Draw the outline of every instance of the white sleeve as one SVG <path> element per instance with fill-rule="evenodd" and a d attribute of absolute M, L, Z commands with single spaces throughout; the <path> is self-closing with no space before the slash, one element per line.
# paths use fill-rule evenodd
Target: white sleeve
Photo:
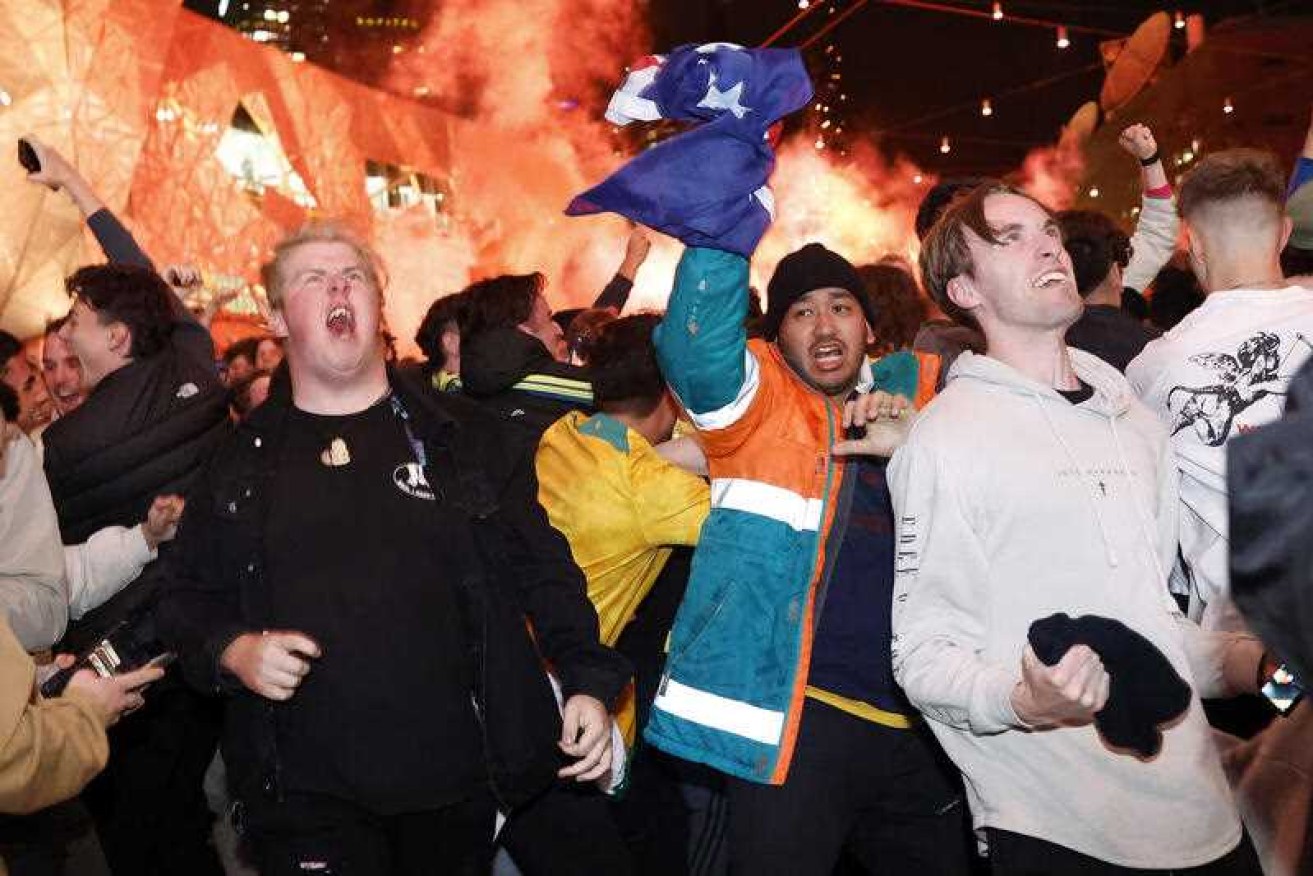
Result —
<path fill-rule="evenodd" d="M 1150 396 L 1158 379 L 1159 373 L 1162 368 L 1160 350 L 1164 344 L 1164 338 L 1158 338 L 1150 341 L 1136 357 L 1127 366 L 1125 376 L 1138 398 L 1148 406 L 1157 417 L 1162 418 L 1162 412 L 1156 408 Z"/>
<path fill-rule="evenodd" d="M 1182 614 L 1167 585 L 1167 577 L 1177 558 L 1180 503 L 1178 487 L 1179 475 L 1171 442 L 1165 439 L 1159 459 L 1159 482 L 1157 515 L 1160 591 L 1164 607 L 1175 619 L 1182 638 L 1182 644 L 1190 669 L 1196 694 L 1202 698 L 1232 697 L 1251 690 L 1264 649 L 1257 638 L 1247 633 L 1206 630 Z"/>
<path fill-rule="evenodd" d="M 148 547 L 140 525 L 129 529 L 118 526 L 106 527 L 93 534 L 87 542 L 64 547 L 64 562 L 69 585 L 69 616 L 76 621 L 110 599 L 140 575 L 145 565 L 154 560 L 158 554 Z"/>
<path fill-rule="evenodd" d="M 68 619 L 67 583 L 64 572 L 58 521 L 47 482 L 37 459 L 36 450 L 28 438 L 20 435 L 7 450 L 6 472 L 0 483 L 0 609 L 4 612 L 15 635 L 26 650 L 35 651 L 49 647 L 63 635 Z"/>
<path fill-rule="evenodd" d="M 988 560 L 976 535 L 963 512 L 957 486 L 963 482 L 944 470 L 937 456 L 918 441 L 915 429 L 908 442 L 894 455 L 889 467 L 889 482 L 895 514 L 897 555 L 892 614 L 892 658 L 894 675 L 911 702 L 931 720 L 984 736 L 1023 726 L 1011 705 L 1011 694 L 1020 678 L 1020 665 L 1009 667 L 991 663 L 978 656 L 984 644 L 989 597 L 982 589 L 989 578 Z"/>
<path fill-rule="evenodd" d="M 1176 617 L 1186 655 L 1190 665 L 1196 694 L 1203 699 L 1227 698 L 1254 691 L 1260 661 L 1264 653 L 1264 646 L 1255 636 L 1245 633 L 1206 630 L 1178 613 Z"/>
<path fill-rule="evenodd" d="M 1129 263 L 1123 272 L 1123 285 L 1141 292 L 1149 285 L 1172 256 L 1176 246 L 1180 224 L 1174 197 L 1158 198 L 1143 196 L 1135 233 L 1130 237 L 1133 250 Z"/>

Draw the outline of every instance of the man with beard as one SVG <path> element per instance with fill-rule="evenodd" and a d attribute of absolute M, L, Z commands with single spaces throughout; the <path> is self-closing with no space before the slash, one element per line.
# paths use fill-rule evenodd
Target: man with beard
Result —
<path fill-rule="evenodd" d="M 274 328 L 286 338 L 286 377 L 281 369 L 268 398 L 218 451 L 188 501 L 162 614 L 187 676 L 198 688 L 230 695 L 224 755 L 242 824 L 266 876 L 315 872 L 377 874 L 482 873 L 489 865 L 495 808 L 510 811 L 549 792 L 557 778 L 591 782 L 611 767 L 611 706 L 629 674 L 624 660 L 598 642 L 597 619 L 567 548 L 535 500 L 532 447 L 472 403 L 390 370 L 384 357 L 381 270 L 374 253 L 334 225 L 313 224 L 280 243 L 265 272 Z M 564 702 L 559 714 L 538 650 L 560 680 Z"/>
<path fill-rule="evenodd" d="M 782 259 L 769 283 L 762 339 L 747 340 L 744 325 L 748 296 L 748 260 L 739 254 L 694 247 L 685 252 L 656 342 L 662 370 L 699 432 L 711 475 L 711 510 L 695 552 L 691 578 L 670 637 L 669 656 L 645 733 L 649 742 L 676 756 L 708 764 L 729 776 L 731 867 L 737 873 L 829 874 L 845 849 L 871 871 L 963 874 L 969 867 L 960 785 L 894 680 L 889 661 L 889 618 L 894 569 L 894 526 L 883 459 L 831 455 L 849 425 L 861 430 L 868 419 L 844 423 L 844 401 L 882 388 L 863 402 L 863 410 L 880 414 L 933 395 L 937 360 L 905 355 L 893 366 L 872 368 L 865 356 L 875 316 L 859 275 L 845 258 L 815 242 Z M 902 436 L 887 423 L 879 428 L 886 457 Z"/>

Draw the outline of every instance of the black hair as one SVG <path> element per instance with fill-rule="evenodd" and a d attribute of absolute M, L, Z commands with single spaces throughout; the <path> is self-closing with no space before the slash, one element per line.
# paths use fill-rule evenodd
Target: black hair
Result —
<path fill-rule="evenodd" d="M 466 307 L 467 324 L 462 334 L 475 335 L 491 329 L 514 327 L 526 321 L 532 313 L 535 301 L 545 287 L 545 277 L 539 273 L 523 275 L 503 275 L 479 281 L 466 288 L 462 293 L 467 296 Z"/>
<path fill-rule="evenodd" d="M 463 291 L 436 299 L 430 306 L 414 336 L 415 342 L 424 355 L 431 367 L 438 370 L 446 366 L 445 353 L 442 346 L 442 336 L 453 328 L 458 334 L 463 333 L 463 326 L 466 316 L 466 308 L 469 297 Z"/>
<path fill-rule="evenodd" d="M 20 411 L 19 397 L 16 391 L 6 383 L 0 381 L 0 408 L 3 412 L 6 422 L 13 423 L 18 419 Z M 4 436 L 0 433 L 0 440 L 4 440 Z"/>
<path fill-rule="evenodd" d="M 1153 325 L 1164 332 L 1174 327 L 1191 312 L 1202 304 L 1205 297 L 1195 276 L 1192 271 L 1167 265 L 1157 276 L 1153 284 L 1153 293 L 1149 301 L 1149 318 Z"/>
<path fill-rule="evenodd" d="M 627 409 L 643 415 L 651 412 L 660 401 L 665 391 L 665 382 L 658 364 L 652 335 L 661 318 L 658 314 L 647 313 L 617 318 L 602 326 L 591 346 L 590 370 L 595 402 L 601 410 Z"/>
<path fill-rule="evenodd" d="M 565 334 L 567 349 L 572 357 L 577 357 L 580 363 L 586 365 L 591 361 L 592 349 L 602 328 L 617 318 L 616 312 L 608 308 L 586 308 L 578 311 L 567 327 Z"/>
<path fill-rule="evenodd" d="M 1064 245 L 1071 258 L 1078 291 L 1082 297 L 1088 296 L 1108 276 L 1113 264 L 1118 264 L 1124 269 L 1129 262 L 1131 254 L 1130 238 L 1104 213 L 1086 210 L 1067 210 L 1056 214 L 1063 235 Z"/>
<path fill-rule="evenodd" d="M 52 335 L 57 333 L 67 324 L 69 317 L 67 313 L 65 315 L 51 319 L 47 322 L 42 337 L 47 338 Z"/>
<path fill-rule="evenodd" d="M 264 370 L 256 370 L 243 378 L 232 386 L 229 391 L 230 405 L 239 420 L 244 420 L 256 406 L 252 404 L 251 393 L 252 386 L 258 379 L 265 378 L 272 380 L 271 372 Z"/>
<path fill-rule="evenodd" d="M 162 350 L 166 345 L 174 324 L 173 293 L 161 277 L 153 271 L 136 265 L 115 263 L 81 267 L 64 282 L 69 295 L 81 300 L 96 313 L 102 325 L 115 321 L 122 322 L 131 332 L 130 357 L 134 359 L 146 358 Z"/>
<path fill-rule="evenodd" d="M 16 336 L 4 330 L 0 330 L 0 369 L 2 369 L 13 357 L 23 352 L 23 344 Z"/>
<path fill-rule="evenodd" d="M 1283 272 L 1287 276 L 1296 276 L 1313 274 L 1313 250 L 1305 249 L 1288 244 L 1281 253 L 1280 260 Z"/>
<path fill-rule="evenodd" d="M 962 195 L 992 180 L 981 177 L 968 177 L 943 180 L 931 188 L 919 205 L 915 219 L 915 231 L 918 239 L 924 241 L 930 230 L 947 209 Z"/>
<path fill-rule="evenodd" d="M 222 359 L 226 366 L 230 366 L 238 357 L 246 357 L 253 368 L 255 366 L 260 342 L 264 338 L 254 337 L 246 337 L 233 342 L 223 352 Z"/>
<path fill-rule="evenodd" d="M 865 285 L 865 290 L 873 305 L 874 321 L 871 327 L 881 354 L 911 348 L 916 335 L 927 316 L 927 304 L 914 277 L 906 270 L 894 264 L 879 263 L 857 267 L 857 272 Z"/>
<path fill-rule="evenodd" d="M 555 310 L 552 314 L 552 319 L 561 328 L 563 335 L 568 335 L 571 324 L 573 320 L 587 309 L 582 307 L 574 307 L 561 310 Z"/>

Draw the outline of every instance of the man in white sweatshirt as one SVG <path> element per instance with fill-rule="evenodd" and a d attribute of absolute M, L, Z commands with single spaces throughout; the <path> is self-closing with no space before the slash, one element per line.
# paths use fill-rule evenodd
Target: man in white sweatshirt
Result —
<path fill-rule="evenodd" d="M 988 840 L 993 874 L 1112 873 L 1188 869 L 1191 874 L 1258 874 L 1258 863 L 1242 828 L 1197 698 L 1254 689 L 1262 647 L 1246 636 L 1203 633 L 1180 616 L 1166 588 L 1166 569 L 1176 549 L 1176 491 L 1167 433 L 1115 369 L 1091 355 L 1066 347 L 1063 335 L 1082 309 L 1056 220 L 1045 206 L 1002 184 L 986 184 L 948 212 L 928 237 L 920 259 L 928 288 L 946 314 L 984 331 L 989 355 L 963 355 L 955 364 L 947 388 L 922 414 L 889 467 L 899 546 L 893 615 L 894 674 L 964 775 L 976 828 Z M 1185 714 L 1165 727 L 1160 752 L 1145 759 L 1107 746 L 1092 723 L 1114 684 L 1094 650 L 1077 644 L 1053 666 L 1043 665 L 1026 642 L 1031 622 L 1057 612 L 1114 618 L 1150 641 L 1194 691 Z"/>
<path fill-rule="evenodd" d="M 1291 232 L 1291 221 L 1284 213 L 1285 182 L 1275 159 L 1267 153 L 1238 149 L 1208 155 L 1183 179 L 1180 201 L 1192 266 L 1207 296 L 1204 303 L 1164 337 L 1149 344 L 1125 371 L 1138 396 L 1168 425 L 1180 474 L 1181 560 L 1173 577 L 1173 590 L 1190 596 L 1190 615 L 1207 628 L 1238 630 L 1245 628 L 1229 597 L 1226 446 L 1230 439 L 1280 418 L 1289 381 L 1313 350 L 1313 291 L 1285 281 L 1279 256 Z"/>

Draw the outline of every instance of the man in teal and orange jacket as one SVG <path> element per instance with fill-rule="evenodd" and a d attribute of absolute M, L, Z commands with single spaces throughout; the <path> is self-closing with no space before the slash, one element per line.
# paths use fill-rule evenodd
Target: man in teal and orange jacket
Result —
<path fill-rule="evenodd" d="M 938 379 L 938 358 L 904 352 L 872 364 L 867 359 L 873 308 L 851 263 L 815 242 L 782 259 L 769 285 L 764 338 L 748 341 L 742 324 L 748 297 L 748 260 L 739 254 L 695 247 L 685 251 L 656 344 L 663 372 L 699 432 L 711 476 L 711 512 L 696 550 L 688 590 L 672 630 L 668 660 L 645 734 L 649 742 L 675 755 L 710 765 L 728 775 L 732 869 L 742 873 L 829 874 L 845 849 L 871 871 L 959 874 L 969 870 L 966 826 L 959 782 L 891 675 L 890 618 L 896 544 L 884 464 L 904 434 L 910 406 L 926 404 Z M 869 455 L 875 441 L 884 456 L 847 456 L 850 448 Z"/>

